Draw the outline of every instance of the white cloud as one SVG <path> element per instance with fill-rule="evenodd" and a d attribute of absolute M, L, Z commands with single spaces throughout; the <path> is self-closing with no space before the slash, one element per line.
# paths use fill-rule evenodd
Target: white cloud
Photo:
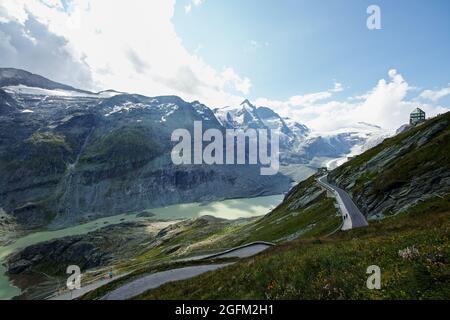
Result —
<path fill-rule="evenodd" d="M 336 93 L 343 91 L 343 87 L 341 83 L 335 82 L 333 88 L 323 91 L 301 95 L 296 95 L 289 98 L 287 102 L 277 101 L 270 101 L 266 99 L 262 98 L 257 100 L 257 103 L 262 104 L 269 106 L 271 105 L 280 108 L 283 106 L 290 108 L 291 107 L 303 107 L 310 106 L 316 103 L 330 98 Z"/>
<path fill-rule="evenodd" d="M 204 3 L 204 0 L 192 0 L 191 2 L 184 6 L 185 12 L 187 14 L 191 12 L 194 6 L 199 6 Z"/>
<path fill-rule="evenodd" d="M 432 90 L 426 90 L 421 93 L 420 97 L 426 99 L 430 100 L 434 102 L 435 102 L 444 97 L 450 95 L 450 85 L 449 83 L 449 87 L 446 87 L 439 90 L 434 91 Z"/>
<path fill-rule="evenodd" d="M 394 68 L 388 71 L 389 80 L 380 79 L 376 86 L 363 95 L 347 98 L 342 101 L 330 100 L 335 92 L 343 91 L 342 84 L 336 83 L 334 89 L 315 93 L 292 97 L 286 101 L 275 101 L 264 98 L 257 99 L 257 104 L 271 107 L 284 116 L 288 116 L 298 121 L 305 123 L 312 128 L 319 131 L 327 131 L 347 127 L 358 122 L 363 121 L 379 125 L 387 129 L 396 129 L 409 120 L 409 113 L 418 106 L 416 101 L 407 98 L 407 93 L 412 89 L 402 76 Z M 449 108 L 433 104 L 421 104 L 420 106 L 430 116 L 449 111 Z"/>
<path fill-rule="evenodd" d="M 51 8 L 55 8 L 60 10 L 64 10 L 64 7 L 61 1 L 59 0 L 41 0 L 41 2 Z"/>
<path fill-rule="evenodd" d="M 17 43 L 11 36 L 17 36 L 20 32 L 34 37 L 41 46 L 40 55 L 44 56 L 50 50 L 45 50 L 47 40 L 39 38 L 39 34 L 35 32 L 27 33 L 27 21 L 36 20 L 45 29 L 46 33 L 62 40 L 60 48 L 55 47 L 53 51 L 58 53 L 62 48 L 74 63 L 72 71 L 68 66 L 64 73 L 68 76 L 75 71 L 75 65 L 87 66 L 92 80 L 91 89 L 102 89 L 113 88 L 117 90 L 153 95 L 173 94 L 178 95 L 187 100 L 199 100 L 213 106 L 221 106 L 238 103 L 244 99 L 239 94 L 247 94 L 251 87 L 250 79 L 238 74 L 232 67 L 226 67 L 222 70 L 217 70 L 208 65 L 201 57 L 186 50 L 176 32 L 172 20 L 176 0 L 155 0 L 149 1 L 133 0 L 121 1 L 99 0 L 82 0 L 70 2 L 70 10 L 63 11 L 58 0 L 10 0 L 1 2 L 0 7 L 1 24 L 12 23 L 21 28 L 15 35 L 0 33 L 0 38 L 11 38 L 6 49 L 0 46 L 0 50 L 12 51 L 17 48 Z M 15 67 L 27 67 L 32 71 L 71 84 L 80 84 L 63 79 L 56 65 L 47 65 L 29 57 L 15 60 Z M 195 0 L 191 2 L 195 7 L 201 5 L 203 1 Z"/>
<path fill-rule="evenodd" d="M 228 68 L 223 69 L 222 76 L 224 80 L 224 84 L 229 83 L 233 85 L 235 89 L 236 90 L 245 95 L 247 95 L 249 92 L 252 85 L 250 79 L 246 77 L 245 78 L 241 78 L 232 68 L 228 67 Z"/>
<path fill-rule="evenodd" d="M 0 61 L 1 65 L 23 68 L 61 82 L 87 89 L 113 89 L 144 94 L 151 96 L 170 94 L 178 95 L 187 100 L 199 100 L 213 108 L 228 105 L 237 106 L 252 89 L 251 79 L 240 74 L 230 66 L 218 70 L 208 65 L 198 54 L 187 51 L 176 33 L 172 20 L 176 0 L 154 0 L 150 1 L 132 0 L 123 1 L 97 0 L 80 0 L 70 2 L 69 10 L 65 11 L 58 0 L 2 0 L 0 4 Z M 417 106 L 417 100 L 407 98 L 413 89 L 397 71 L 393 69 L 388 71 L 388 79 L 382 79 L 370 90 L 359 95 L 337 99 L 336 94 L 342 96 L 343 86 L 337 82 L 330 89 L 291 97 L 282 102 L 266 98 L 257 99 L 256 104 L 272 107 L 281 114 L 305 123 L 317 130 L 330 130 L 361 121 L 370 122 L 388 128 L 395 128 L 408 121 L 409 112 Z M 449 93 L 449 87 L 436 91 L 426 90 L 419 96 L 423 99 L 428 99 L 429 103 L 419 105 L 430 115 L 447 111 L 447 107 L 436 104 L 438 100 Z M 193 6 L 199 6 L 204 1 L 190 1 Z"/>
<path fill-rule="evenodd" d="M 332 91 L 335 92 L 342 92 L 344 89 L 342 84 L 337 82 L 335 82 L 334 87 Z"/>
<path fill-rule="evenodd" d="M 44 75 L 55 80 L 84 89 L 89 89 L 93 84 L 92 74 L 90 69 L 81 56 L 74 53 L 69 42 L 65 38 L 50 31 L 46 25 L 39 21 L 33 16 L 29 16 L 22 24 L 17 20 L 10 20 L 0 23 L 0 66 L 5 67 L 15 67 L 25 69 L 35 73 Z"/>
<path fill-rule="evenodd" d="M 263 42 L 255 40 L 251 40 L 247 43 L 249 44 L 244 48 L 246 52 L 247 51 L 255 51 L 262 48 L 270 46 L 268 41 Z"/>

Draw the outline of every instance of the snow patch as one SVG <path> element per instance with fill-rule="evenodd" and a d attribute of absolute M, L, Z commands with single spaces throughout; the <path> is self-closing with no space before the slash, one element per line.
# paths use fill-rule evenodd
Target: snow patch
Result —
<path fill-rule="evenodd" d="M 45 96 L 50 96 L 73 97 L 99 97 L 95 94 L 91 94 L 74 91 L 72 91 L 57 89 L 53 90 L 36 87 L 30 87 L 23 85 L 18 85 L 16 86 L 8 86 L 3 88 L 6 92 L 16 94 L 40 95 Z"/>

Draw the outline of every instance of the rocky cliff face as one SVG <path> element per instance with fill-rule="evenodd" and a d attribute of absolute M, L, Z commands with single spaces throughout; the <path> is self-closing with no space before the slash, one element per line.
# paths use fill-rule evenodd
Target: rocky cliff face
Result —
<path fill-rule="evenodd" d="M 80 92 L 88 93 L 87 91 L 79 90 L 67 85 L 61 84 L 50 80 L 38 75 L 23 70 L 12 68 L 0 68 L 0 87 L 15 86 L 22 86 L 33 87 L 52 90 L 57 89 Z"/>
<path fill-rule="evenodd" d="M 15 112 L 17 109 L 17 105 L 14 99 L 13 99 L 4 91 L 0 89 L 0 116 L 9 114 Z"/>
<path fill-rule="evenodd" d="M 148 97 L 113 92 L 96 94 L 80 91 L 19 70 L 0 69 L 0 84 L 5 85 L 0 93 L 0 208 L 16 222 L 26 228 L 35 228 L 48 225 L 59 227 L 97 217 L 135 211 L 178 203 L 275 194 L 284 192 L 289 188 L 290 179 L 280 174 L 269 177 L 260 176 L 259 166 L 210 166 L 204 165 L 176 166 L 171 162 L 170 153 L 174 144 L 170 139 L 174 129 L 185 128 L 192 134 L 194 121 L 202 121 L 204 130 L 211 128 L 224 129 L 210 109 L 198 102 L 188 103 L 177 97 Z"/>
<path fill-rule="evenodd" d="M 127 222 L 116 225 L 110 225 L 84 235 L 66 237 L 33 245 L 11 254 L 5 263 L 10 279 L 23 290 L 21 296 L 22 298 L 43 299 L 49 291 L 59 289 L 58 285 L 64 284 L 67 277 L 66 270 L 69 265 L 75 265 L 79 266 L 84 275 L 95 270 L 100 274 L 104 275 L 116 265 L 128 266 L 132 271 L 153 264 L 157 264 L 159 259 L 179 259 L 180 255 L 190 253 L 194 250 L 197 242 L 214 234 L 222 232 L 227 228 L 245 222 L 241 221 L 230 221 L 207 216 L 183 221 L 162 222 L 154 221 Z M 143 257 L 152 257 L 156 260 L 139 260 Z M 150 252 L 156 253 L 157 257 L 150 254 L 146 256 Z M 48 276 L 52 276 L 50 282 Z M 59 283 L 54 279 L 60 279 Z"/>
<path fill-rule="evenodd" d="M 74 264 L 85 270 L 108 264 L 119 259 L 125 259 L 137 255 L 142 248 L 142 244 L 146 243 L 150 248 L 152 243 L 156 243 L 160 237 L 157 236 L 158 232 L 167 227 L 169 223 L 147 222 L 129 222 L 105 227 L 85 235 L 67 237 L 30 246 L 9 256 L 7 261 L 8 273 L 11 275 L 18 274 L 40 270 L 48 273 L 64 275 L 68 265 Z"/>
<path fill-rule="evenodd" d="M 450 190 L 450 113 L 446 113 L 408 130 L 392 138 L 388 139 L 381 144 L 350 161 L 332 172 L 329 177 L 339 186 L 349 191 L 357 204 L 369 218 L 374 218 L 399 213 L 426 199 L 447 194 Z"/>
<path fill-rule="evenodd" d="M 257 107 L 246 99 L 239 107 L 227 107 L 214 110 L 215 115 L 224 127 L 228 129 L 238 129 L 245 130 L 250 128 L 255 129 L 278 130 L 280 137 L 280 162 L 286 166 L 299 164 L 309 166 L 314 168 L 324 166 L 323 160 L 345 157 L 350 154 L 354 155 L 375 146 L 383 141 L 387 137 L 391 135 L 391 133 L 377 126 L 366 123 L 359 123 L 355 124 L 351 127 L 332 132 L 320 133 L 313 132 L 305 125 L 288 118 L 282 117 L 271 109 L 266 107 Z"/>
<path fill-rule="evenodd" d="M 205 128 L 218 126 L 214 117 L 207 119 L 207 115 L 199 113 L 195 106 L 175 98 L 148 99 L 123 96 L 107 99 L 100 104 L 94 99 L 86 99 L 81 109 L 79 99 L 35 97 L 22 97 L 23 103 L 34 112 L 27 113 L 19 112 L 2 119 L 2 139 L 9 142 L 0 158 L 0 203 L 5 211 L 17 218 L 20 224 L 33 228 L 52 222 L 55 226 L 70 224 L 88 218 L 168 205 L 182 202 L 205 201 L 215 199 L 283 193 L 289 186 L 290 180 L 280 174 L 270 178 L 260 176 L 259 166 L 174 166 L 170 158 L 172 143 L 170 139 L 172 130 L 179 128 L 191 128 L 194 120 L 202 120 Z M 14 127 L 15 136 L 11 134 L 10 127 Z M 132 101 L 133 109 L 127 105 Z"/>
<path fill-rule="evenodd" d="M 256 107 L 246 100 L 238 109 L 212 110 L 197 101 L 190 103 L 174 96 L 147 97 L 140 95 L 108 91 L 97 93 L 88 92 L 57 83 L 25 71 L 13 69 L 0 69 L 0 209 L 20 226 L 30 229 L 49 225 L 59 227 L 98 217 L 178 203 L 275 194 L 288 191 L 291 180 L 282 174 L 268 177 L 260 175 L 260 165 L 245 166 L 239 165 L 209 166 L 205 165 L 185 166 L 174 166 L 169 155 L 175 143 L 171 141 L 172 131 L 181 128 L 186 129 L 193 135 L 194 121 L 202 121 L 203 130 L 214 128 L 224 132 L 227 128 L 244 129 L 248 128 L 279 129 L 281 133 L 280 151 L 282 164 L 310 164 L 315 157 L 342 157 L 355 145 L 362 142 L 366 138 L 355 138 L 353 134 L 343 134 L 325 138 L 321 137 L 309 138 L 310 130 L 302 124 L 281 117 L 269 108 Z"/>

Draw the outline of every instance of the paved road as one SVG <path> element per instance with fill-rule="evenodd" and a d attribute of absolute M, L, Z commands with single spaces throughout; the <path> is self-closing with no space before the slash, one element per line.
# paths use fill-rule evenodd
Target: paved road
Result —
<path fill-rule="evenodd" d="M 176 281 L 192 278 L 206 272 L 216 270 L 227 266 L 234 263 L 224 263 L 221 264 L 193 266 L 165 271 L 147 275 L 128 283 L 114 290 L 103 297 L 102 300 L 124 300 L 132 298 L 151 289 L 156 288 L 166 283 Z M 210 255 L 193 257 L 182 260 L 184 261 L 205 260 L 215 258 L 246 258 L 257 254 L 273 246 L 273 244 L 265 242 L 255 242 L 218 253 Z"/>
<path fill-rule="evenodd" d="M 271 247 L 272 245 L 267 244 L 263 243 L 254 243 L 256 244 L 249 245 L 235 249 L 230 250 L 225 252 L 211 257 L 218 258 L 244 258 L 252 256 L 257 254 Z"/>
<path fill-rule="evenodd" d="M 177 260 L 178 261 L 189 261 L 206 260 L 216 258 L 214 259 L 221 258 L 244 258 L 252 256 L 257 254 L 275 245 L 268 242 L 258 241 L 230 249 L 217 253 L 205 255 L 190 257 Z"/>
<path fill-rule="evenodd" d="M 232 263 L 209 265 L 194 266 L 185 268 L 175 269 L 148 275 L 142 277 L 124 285 L 111 292 L 102 298 L 106 300 L 122 300 L 131 298 L 146 291 L 157 287 L 165 283 L 175 281 L 191 278 L 206 272 L 219 269 Z M 273 243 L 263 242 L 256 242 L 234 248 L 221 252 L 213 254 L 198 256 L 177 260 L 178 261 L 193 261 L 223 258 L 246 258 L 257 254 L 273 246 Z M 95 282 L 85 286 L 78 290 L 50 298 L 50 300 L 71 300 L 80 297 L 89 292 L 118 279 L 131 273 L 126 273 L 112 279 L 106 279 Z"/>
<path fill-rule="evenodd" d="M 48 298 L 48 300 L 71 300 L 76 299 L 80 297 L 89 292 L 99 288 L 111 282 L 119 279 L 130 274 L 132 272 L 128 272 L 120 275 L 113 278 L 112 279 L 108 278 L 94 282 L 90 284 L 86 285 L 81 288 L 77 290 L 73 290 L 72 292 L 68 292 L 60 295 Z"/>
<path fill-rule="evenodd" d="M 132 298 L 147 291 L 158 287 L 166 283 L 192 278 L 207 272 L 223 268 L 231 264 L 232 263 L 226 263 L 222 264 L 219 264 L 196 266 L 187 267 L 159 272 L 145 276 L 130 282 L 112 291 L 100 299 L 103 300 L 124 300 Z"/>
<path fill-rule="evenodd" d="M 317 180 L 322 186 L 331 191 L 332 191 L 336 198 L 340 207 L 343 216 L 344 222 L 342 230 L 346 230 L 368 226 L 367 220 L 358 208 L 354 203 L 350 196 L 346 191 L 331 184 L 327 180 L 327 175 L 322 177 Z"/>

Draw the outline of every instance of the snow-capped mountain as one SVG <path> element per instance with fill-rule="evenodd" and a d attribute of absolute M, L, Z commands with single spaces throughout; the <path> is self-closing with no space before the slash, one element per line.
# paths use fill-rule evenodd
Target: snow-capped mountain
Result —
<path fill-rule="evenodd" d="M 396 130 L 396 134 L 399 134 L 411 128 L 412 126 L 409 124 L 405 124 L 401 126 Z"/>
<path fill-rule="evenodd" d="M 376 125 L 363 122 L 357 123 L 350 127 L 344 128 L 330 132 L 314 132 L 305 125 L 298 122 L 292 119 L 282 117 L 270 108 L 261 106 L 257 107 L 247 100 L 241 103 L 239 107 L 228 107 L 214 110 L 215 115 L 224 127 L 236 129 L 246 129 L 250 128 L 259 129 L 271 129 L 278 130 L 280 134 L 280 153 L 281 161 L 284 165 L 297 164 L 301 164 L 310 165 L 314 167 L 325 165 L 334 160 L 339 160 L 341 164 L 344 159 L 359 154 L 375 146 L 380 143 L 387 137 L 393 134 Z"/>
<path fill-rule="evenodd" d="M 261 176 L 259 165 L 248 166 L 236 165 L 194 165 L 176 166 L 171 159 L 172 143 L 171 136 L 175 129 L 187 129 L 193 135 L 194 121 L 201 121 L 204 129 L 215 128 L 221 130 L 225 129 L 210 108 L 196 101 L 191 103 L 175 96 L 148 97 L 135 94 L 124 94 L 112 91 L 98 93 L 84 92 L 20 70 L 0 70 L 0 179 L 0 209 L 27 228 L 41 227 L 51 222 L 54 227 L 63 226 L 92 218 L 186 202 L 204 202 L 218 199 L 280 194 L 290 189 L 291 179 L 279 173 L 273 176 Z"/>
<path fill-rule="evenodd" d="M 351 126 L 343 128 L 330 132 L 316 132 L 315 134 L 320 136 L 329 137 L 339 137 L 348 136 L 351 141 L 360 141 L 353 145 L 353 149 L 349 154 L 349 156 L 353 156 L 359 154 L 368 150 L 369 149 L 374 147 L 379 144 L 384 140 L 389 137 L 395 134 L 395 131 L 385 129 L 377 125 L 372 124 L 365 122 L 359 122 Z"/>
<path fill-rule="evenodd" d="M 5 91 L 12 94 L 35 95 L 69 97 L 84 97 L 107 98 L 124 93 L 113 90 L 106 90 L 96 93 L 84 90 L 82 90 L 66 85 L 55 82 L 38 75 L 22 70 L 11 68 L 0 68 L 0 87 Z"/>
<path fill-rule="evenodd" d="M 304 159 L 296 159 L 296 155 L 291 152 L 297 149 L 299 144 L 304 141 L 310 132 L 309 128 L 302 124 L 288 118 L 284 118 L 271 109 L 263 106 L 257 107 L 248 100 L 244 100 L 239 107 L 227 107 L 220 109 L 215 109 L 214 112 L 217 118 L 224 127 L 228 129 L 240 129 L 245 130 L 250 129 L 256 129 L 277 130 L 280 137 L 280 159 L 282 163 L 287 164 L 293 163 L 297 164 L 304 163 Z"/>
<path fill-rule="evenodd" d="M 73 87 L 52 81 L 43 77 L 39 75 L 33 74 L 24 70 L 17 69 L 11 68 L 0 68 L 0 87 L 4 88 L 9 87 L 26 87 L 31 88 L 51 90 L 59 90 L 89 94 L 92 92 L 77 89 Z"/>
<path fill-rule="evenodd" d="M 316 156 L 330 158 L 321 163 L 331 169 L 332 169 L 346 162 L 350 158 L 358 155 L 376 146 L 382 142 L 387 138 L 393 136 L 395 132 L 381 128 L 380 126 L 364 122 L 360 122 L 351 126 L 332 131 L 324 132 L 315 132 L 311 134 L 310 139 L 302 146 L 304 151 L 310 156 Z"/>
<path fill-rule="evenodd" d="M 243 129 L 245 130 L 250 128 L 255 129 L 260 129 L 265 128 L 265 125 L 258 115 L 256 111 L 256 107 L 247 100 L 244 100 L 238 108 L 232 107 L 227 107 L 220 109 L 215 109 L 215 114 L 217 118 L 225 128 L 236 129 Z"/>
<path fill-rule="evenodd" d="M 17 102 L 8 95 L 5 91 L 1 90 L 0 91 L 0 115 L 5 114 L 16 111 L 17 109 Z"/>
<path fill-rule="evenodd" d="M 204 121 L 204 128 L 235 129 L 276 129 L 280 134 L 280 154 L 282 164 L 306 164 L 316 167 L 322 164 L 316 160 L 322 158 L 339 159 L 358 154 L 376 145 L 392 134 L 375 125 L 361 122 L 350 127 L 330 132 L 312 132 L 307 126 L 292 119 L 282 117 L 270 108 L 262 106 L 256 106 L 248 100 L 243 101 L 238 107 L 227 107 L 213 110 L 197 101 L 189 103 L 178 97 L 169 96 L 163 97 L 150 97 L 134 94 L 129 94 L 112 90 L 107 90 L 96 93 L 78 89 L 62 84 L 57 83 L 40 76 L 21 70 L 7 68 L 0 70 L 0 85 L 4 96 L 1 108 L 2 112 L 9 112 L 16 111 L 24 113 L 44 112 L 51 118 L 53 111 L 62 106 L 69 112 L 73 106 L 78 108 L 81 102 L 85 105 L 86 110 L 95 111 L 105 118 L 119 119 L 126 118 L 126 122 L 160 124 L 166 125 L 167 130 L 173 130 L 179 127 L 190 126 L 189 121 Z M 39 107 L 45 107 L 42 111 Z"/>
<path fill-rule="evenodd" d="M 260 176 L 260 166 L 197 165 L 178 167 L 172 163 L 170 154 L 173 146 L 171 135 L 175 129 L 185 128 L 193 135 L 194 121 L 201 121 L 204 129 L 214 128 L 223 132 L 227 129 L 278 129 L 280 133 L 280 160 L 282 165 L 288 166 L 291 173 L 308 167 L 308 173 L 330 161 L 341 161 L 380 142 L 386 134 L 380 127 L 361 123 L 337 132 L 321 133 L 313 132 L 306 126 L 291 119 L 282 117 L 269 108 L 254 105 L 246 99 L 240 106 L 212 110 L 198 101 L 188 102 L 176 96 L 147 97 L 142 95 L 122 93 L 111 90 L 95 93 L 76 89 L 21 70 L 0 68 L 0 209 L 12 215 L 23 225 L 40 226 L 53 219 L 53 223 L 65 224 L 91 217 L 134 211 L 184 202 L 206 201 L 217 199 L 266 195 L 285 192 L 290 188 L 292 174 L 283 172 L 273 176 Z"/>
<path fill-rule="evenodd" d="M 241 103 L 239 107 L 227 107 L 220 109 L 215 109 L 214 111 L 217 118 L 226 128 L 241 129 L 246 129 L 250 128 L 259 129 L 270 129 L 277 130 L 282 134 L 292 139 L 304 137 L 311 131 L 306 126 L 287 118 L 283 118 L 271 109 L 266 107 L 257 107 L 248 100 L 246 100 Z"/>

